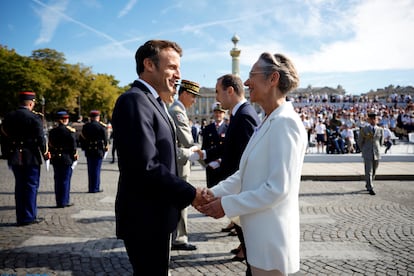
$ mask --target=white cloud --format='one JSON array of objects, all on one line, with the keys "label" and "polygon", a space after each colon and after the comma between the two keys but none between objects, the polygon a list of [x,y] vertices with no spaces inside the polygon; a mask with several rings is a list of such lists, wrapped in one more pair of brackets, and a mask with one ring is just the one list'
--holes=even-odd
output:
[{"label": "white cloud", "polygon": [[348,40],[338,41],[324,44],[319,50],[308,56],[296,54],[299,66],[303,71],[316,72],[346,71],[350,72],[370,70],[403,69],[410,69],[414,68],[414,40],[410,37],[413,33],[414,23],[414,2],[407,0],[398,0],[394,1],[382,0],[372,0],[368,1],[363,1],[360,5],[355,7],[354,16],[349,18],[355,36]]},{"label": "white cloud", "polygon": [[32,0],[36,3],[43,7],[44,9],[35,10],[41,19],[41,27],[40,34],[35,43],[37,45],[50,42],[53,37],[54,33],[62,18],[61,14],[65,11],[68,4],[68,0],[58,0],[49,5],[45,5],[45,4],[37,0]]},{"label": "white cloud", "polygon": [[[261,17],[257,20],[250,20],[237,22],[245,31],[239,34],[241,38],[239,45],[242,51],[241,64],[251,66],[262,51],[271,50],[284,53],[291,57],[301,71],[306,72],[354,72],[372,70],[403,69],[414,69],[414,39],[411,38],[414,33],[414,1],[408,0],[363,0],[342,1],[336,0],[310,0],[299,3],[295,2],[286,2],[280,3],[279,8],[270,16]],[[263,34],[257,35],[258,30],[263,30]],[[247,24],[251,25],[243,28]]]},{"label": "white cloud", "polygon": [[134,7],[137,2],[137,0],[129,0],[129,1],[126,6],[122,9],[118,15],[119,18],[124,16],[128,14],[133,7]]},{"label": "white cloud", "polygon": [[37,44],[42,43],[46,43],[50,41],[53,37],[55,31],[58,25],[62,19],[74,23],[79,26],[83,29],[91,32],[109,41],[113,44],[113,47],[116,47],[118,51],[125,53],[129,53],[128,49],[127,49],[119,42],[111,36],[77,20],[65,14],[66,8],[69,0],[58,0],[52,5],[47,5],[43,3],[38,0],[32,0],[44,8],[43,10],[39,10],[38,13],[41,17],[42,21],[42,28],[40,36],[36,42]]}]

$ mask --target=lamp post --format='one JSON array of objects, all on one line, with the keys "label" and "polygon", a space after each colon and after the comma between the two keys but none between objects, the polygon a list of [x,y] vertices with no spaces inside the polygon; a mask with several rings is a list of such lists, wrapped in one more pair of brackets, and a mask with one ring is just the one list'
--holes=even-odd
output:
[{"label": "lamp post", "polygon": [[78,112],[78,119],[82,118],[81,117],[81,96],[79,93],[78,100],[78,107],[79,105]]},{"label": "lamp post", "polygon": [[234,43],[234,47],[231,49],[230,54],[232,57],[232,74],[234,74],[238,76],[240,75],[240,71],[239,64],[241,50],[237,48],[237,43],[239,42],[240,38],[235,34],[232,38],[232,42]]},{"label": "lamp post", "polygon": [[43,117],[42,118],[43,128],[46,129],[45,113],[45,99],[43,95],[42,94],[41,101],[42,109],[42,113]]}]

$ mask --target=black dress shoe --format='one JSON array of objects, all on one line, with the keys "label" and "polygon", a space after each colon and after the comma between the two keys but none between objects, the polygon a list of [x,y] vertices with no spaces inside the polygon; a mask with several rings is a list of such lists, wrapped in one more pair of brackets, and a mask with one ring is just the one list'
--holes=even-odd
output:
[{"label": "black dress shoe", "polygon": [[197,250],[197,247],[194,245],[188,243],[184,243],[182,244],[173,244],[171,250],[179,250],[190,251]]},{"label": "black dress shoe", "polygon": [[99,193],[103,192],[103,189],[101,189],[97,191],[90,191],[87,193]]},{"label": "black dress shoe", "polygon": [[74,203],[69,203],[65,205],[57,205],[56,208],[61,208],[70,207],[74,205]]},{"label": "black dress shoe", "polygon": [[373,189],[371,189],[367,191],[370,193],[368,194],[372,195],[376,195],[376,194]]},{"label": "black dress shoe", "polygon": [[34,224],[38,224],[44,221],[44,219],[42,218],[37,218],[32,221],[30,222],[23,222],[17,223],[17,226],[25,226]]},{"label": "black dress shoe", "polygon": [[232,230],[228,233],[228,236],[237,236],[237,231],[234,229]]},{"label": "black dress shoe", "polygon": [[233,249],[229,252],[236,255],[237,254],[240,252],[241,248],[237,248]]},{"label": "black dress shoe", "polygon": [[230,260],[232,261],[236,262],[234,261],[242,262],[246,259],[243,257],[235,256]]},{"label": "black dress shoe", "polygon": [[229,226],[231,227],[222,228],[221,231],[222,232],[231,232],[231,230],[233,230],[235,228],[234,225]]}]

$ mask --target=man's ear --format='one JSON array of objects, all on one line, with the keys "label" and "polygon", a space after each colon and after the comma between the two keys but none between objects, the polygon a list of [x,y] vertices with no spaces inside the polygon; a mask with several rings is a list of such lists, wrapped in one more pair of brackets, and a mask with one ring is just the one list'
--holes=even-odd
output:
[{"label": "man's ear", "polygon": [[155,65],[151,59],[149,58],[145,58],[143,62],[144,67],[147,71],[152,72],[154,69]]},{"label": "man's ear", "polygon": [[229,86],[226,90],[228,91],[226,91],[228,95],[231,95],[235,93],[235,91],[233,87],[231,86]]}]

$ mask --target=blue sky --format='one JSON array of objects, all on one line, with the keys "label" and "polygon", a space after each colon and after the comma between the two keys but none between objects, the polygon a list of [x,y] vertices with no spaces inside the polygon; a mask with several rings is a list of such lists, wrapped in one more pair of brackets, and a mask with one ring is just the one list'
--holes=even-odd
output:
[{"label": "blue sky", "polygon": [[391,85],[414,86],[414,0],[258,0],[172,0],[168,1],[128,0],[1,0],[0,5],[0,43],[22,55],[29,56],[34,49],[51,48],[64,53],[67,62],[73,64],[79,63],[92,68],[93,73],[104,73],[114,75],[121,85],[126,85],[136,79],[134,54],[138,47],[150,39],[166,39],[178,42],[185,52],[181,60],[182,78],[195,81],[206,87],[214,87],[217,79],[220,75],[231,72],[231,59],[229,52],[234,46],[231,39],[235,33],[241,38],[237,47],[241,50],[240,63],[241,78],[245,80],[252,65],[262,52],[284,53],[293,60],[301,76],[301,87],[342,86],[349,94],[359,94]]}]

